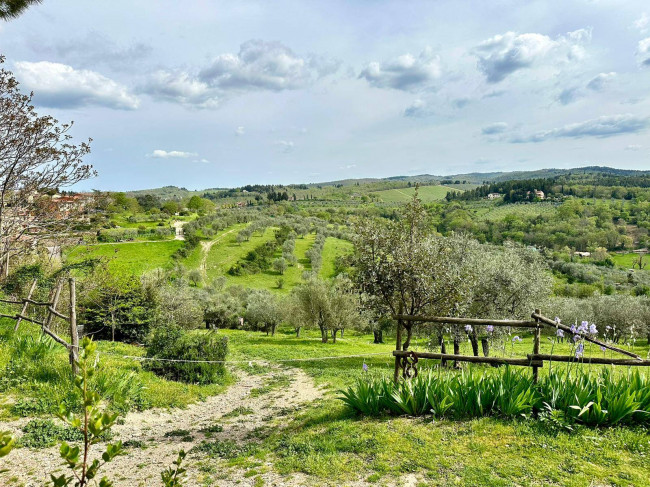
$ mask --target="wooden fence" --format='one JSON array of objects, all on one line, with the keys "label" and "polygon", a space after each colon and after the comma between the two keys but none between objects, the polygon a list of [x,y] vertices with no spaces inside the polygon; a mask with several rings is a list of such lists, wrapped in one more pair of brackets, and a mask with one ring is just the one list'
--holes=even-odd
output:
[{"label": "wooden fence", "polygon": [[[14,331],[18,330],[22,321],[26,321],[34,323],[40,326],[43,334],[50,336],[53,340],[63,346],[68,350],[70,363],[73,373],[77,374],[77,365],[79,345],[79,335],[77,327],[76,304],[76,283],[74,278],[68,278],[69,294],[69,316],[64,315],[56,309],[59,302],[61,293],[64,283],[64,279],[59,279],[54,287],[51,291],[47,302],[40,302],[32,299],[33,294],[36,289],[37,280],[35,279],[26,298],[13,300],[4,299],[0,299],[0,303],[23,305],[20,312],[12,315],[0,313],[0,318],[7,318],[16,320]],[[69,326],[70,342],[68,342],[59,336],[50,328],[52,323],[55,318],[59,318],[67,321]],[[45,317],[42,321],[28,316],[28,309],[30,305],[36,307],[44,307],[47,313]]]},{"label": "wooden fence", "polygon": [[[532,367],[534,382],[538,381],[540,367],[543,367],[545,361],[568,362],[585,362],[595,364],[638,366],[650,366],[650,360],[645,360],[632,352],[601,341],[586,333],[572,331],[570,327],[550,319],[542,315],[540,310],[536,309],[531,316],[531,320],[502,320],[428,316],[396,315],[392,317],[397,321],[396,348],[393,352],[395,359],[394,381],[399,381],[400,371],[404,378],[410,378],[418,375],[417,366],[419,359],[436,359],[444,361],[451,361],[500,365],[510,365]],[[521,358],[493,357],[487,357],[427,352],[415,352],[408,349],[410,342],[412,323],[433,323],[476,326],[487,325],[495,327],[528,328],[534,330],[533,349],[531,354]],[[541,330],[546,327],[550,327],[579,337],[585,340],[620,354],[630,357],[626,359],[602,358],[580,358],[573,356],[540,354]],[[407,331],[408,335],[407,339],[403,344],[402,339],[403,330]]]}]

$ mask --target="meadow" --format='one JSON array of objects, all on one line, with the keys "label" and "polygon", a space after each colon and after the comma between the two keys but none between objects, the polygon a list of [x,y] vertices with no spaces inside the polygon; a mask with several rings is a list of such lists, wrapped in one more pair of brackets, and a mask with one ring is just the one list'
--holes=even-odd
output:
[{"label": "meadow", "polygon": [[[415,193],[415,186],[404,188],[387,190],[374,192],[370,194],[379,198],[382,202],[389,203],[404,203],[412,200]],[[444,199],[448,192],[455,189],[442,185],[434,185],[430,186],[421,186],[418,190],[418,197],[425,203],[440,201]]]},{"label": "meadow", "polygon": [[[573,431],[562,431],[531,419],[506,420],[497,416],[465,420],[399,417],[361,418],[338,399],[345,388],[366,377],[384,377],[392,375],[392,337],[386,337],[386,344],[372,344],[372,336],[349,329],[336,343],[321,344],[317,330],[306,329],[299,339],[291,328],[280,328],[274,337],[242,330],[219,330],[229,338],[231,371],[221,384],[206,386],[183,385],[159,378],[143,370],[140,362],[126,357],[144,355],[142,347],[99,341],[103,393],[123,410],[156,407],[180,407],[215,394],[224,394],[238,375],[258,377],[264,381],[239,403],[241,412],[218,420],[220,424],[245,424],[247,407],[288,387],[299,369],[324,391],[321,397],[276,419],[273,414],[263,416],[256,432],[232,451],[226,442],[208,438],[188,458],[189,471],[203,485],[216,485],[234,473],[262,485],[266,476],[288,480],[296,474],[308,485],[359,482],[363,485],[386,485],[405,478],[419,485],[513,485],[588,486],[597,485],[650,486],[647,474],[650,437],[643,428],[623,427],[596,429],[577,425]],[[22,398],[16,402],[6,401],[1,409],[4,420],[18,416],[49,417],[57,401],[71,401],[67,357],[60,347],[44,352],[28,346],[15,347],[15,340],[34,338],[36,329],[26,326],[18,337],[10,337],[7,327],[11,323],[3,320],[0,345],[3,368],[28,363],[40,352],[47,361],[33,362],[30,368],[2,380],[2,396]],[[521,343],[505,338],[505,356],[529,353],[533,340],[527,332],[521,332]],[[645,341],[636,344],[635,351],[646,356],[650,350]],[[570,343],[555,345],[555,353],[571,353]],[[415,350],[424,350],[426,338],[418,335],[413,346]],[[436,366],[436,361],[421,362],[421,374]],[[492,373],[493,368],[472,365],[472,370]],[[542,352],[550,351],[551,340],[543,340]],[[461,353],[469,353],[469,343],[461,343]],[[128,455],[140,455],[137,445]],[[494,353],[504,353],[495,342]],[[274,369],[288,375],[283,380]],[[627,374],[625,367],[615,373]]]},{"label": "meadow", "polygon": [[84,245],[71,248],[65,253],[66,261],[75,262],[90,258],[102,258],[107,260],[109,269],[117,273],[126,273],[139,276],[148,271],[158,268],[169,269],[173,267],[172,255],[183,246],[183,242],[176,240],[160,242],[128,242],[109,244]]}]

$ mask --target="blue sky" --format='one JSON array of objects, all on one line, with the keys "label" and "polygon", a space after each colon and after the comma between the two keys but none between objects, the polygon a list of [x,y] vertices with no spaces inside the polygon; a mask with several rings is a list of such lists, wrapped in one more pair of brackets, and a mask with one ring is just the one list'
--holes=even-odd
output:
[{"label": "blue sky", "polygon": [[552,1],[260,1],[121,1],[44,0],[19,18],[0,25],[0,52],[25,89],[34,91],[39,112],[52,114],[62,121],[75,120],[74,138],[93,138],[91,161],[100,175],[82,187],[117,190],[176,185],[194,189],[258,183],[312,182],[357,177],[499,171],[594,165],[650,170],[650,5],[642,1],[576,0]]}]

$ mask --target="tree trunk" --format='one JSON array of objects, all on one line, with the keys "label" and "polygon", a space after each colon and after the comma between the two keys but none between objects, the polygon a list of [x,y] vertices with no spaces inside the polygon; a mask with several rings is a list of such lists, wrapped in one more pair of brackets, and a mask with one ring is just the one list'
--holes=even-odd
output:
[{"label": "tree trunk", "polygon": [[333,331],[332,329],[332,335],[333,343],[336,343],[336,339],[337,331],[335,328]]},{"label": "tree trunk", "polygon": [[276,325],[274,323],[271,327],[271,336],[274,336],[275,334],[276,329]]},{"label": "tree trunk", "polygon": [[374,339],[373,343],[375,344],[379,344],[383,343],[383,334],[382,330],[375,330],[373,331]]},{"label": "tree trunk", "polygon": [[298,328],[295,328],[296,333],[296,337],[298,338],[300,337],[301,327],[296,327]]},{"label": "tree trunk", "polygon": [[[459,355],[460,353],[460,345],[458,337],[454,336],[453,342],[454,354],[455,355]],[[454,361],[454,363],[453,367],[455,368],[459,368],[459,365],[457,361]]]},{"label": "tree trunk", "polygon": [[489,342],[488,338],[482,338],[481,341],[482,348],[483,354],[486,357],[490,356],[489,355]]},{"label": "tree trunk", "polygon": [[328,336],[327,329],[321,327],[321,331],[322,343],[327,343],[328,341]]},{"label": "tree trunk", "polygon": [[474,356],[479,356],[479,348],[477,334],[474,332],[468,334],[469,339],[471,344],[472,350]]},{"label": "tree trunk", "polygon": [[343,338],[344,334],[344,329],[341,329],[340,332],[340,337]]},{"label": "tree trunk", "polygon": [[[440,330],[438,334],[438,340],[440,348],[441,354],[446,354],[446,343],[444,339],[444,335],[442,330]],[[447,361],[445,360],[441,360],[441,364],[442,368],[447,366]]]}]

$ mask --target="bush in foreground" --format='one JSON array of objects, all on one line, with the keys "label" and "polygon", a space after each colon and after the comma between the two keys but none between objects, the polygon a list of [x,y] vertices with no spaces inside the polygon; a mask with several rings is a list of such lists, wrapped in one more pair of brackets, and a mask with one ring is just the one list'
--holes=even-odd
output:
[{"label": "bush in foreground", "polygon": [[435,417],[456,419],[489,416],[511,418],[531,416],[534,411],[542,412],[541,417],[568,427],[575,422],[593,426],[610,426],[620,424],[641,424],[650,425],[650,381],[637,371],[615,376],[610,369],[602,369],[600,373],[591,373],[581,370],[554,370],[534,384],[530,374],[505,367],[497,371],[477,373],[471,369],[458,373],[444,371],[423,373],[414,379],[394,383],[390,378],[367,378],[359,380],[355,385],[342,392],[340,399],[358,414],[373,416],[385,414],[418,416],[431,414]]},{"label": "bush in foreground", "polygon": [[186,331],[177,326],[159,327],[154,332],[147,348],[147,358],[151,359],[144,362],[144,368],[168,379],[191,383],[205,384],[218,382],[224,376],[225,368],[224,363],[206,363],[212,361],[225,361],[228,351],[228,344],[227,337],[218,335],[216,331],[212,331],[205,333],[194,333]]}]

